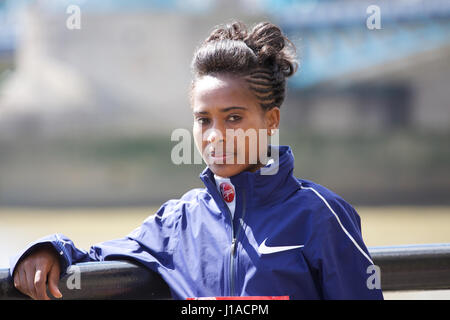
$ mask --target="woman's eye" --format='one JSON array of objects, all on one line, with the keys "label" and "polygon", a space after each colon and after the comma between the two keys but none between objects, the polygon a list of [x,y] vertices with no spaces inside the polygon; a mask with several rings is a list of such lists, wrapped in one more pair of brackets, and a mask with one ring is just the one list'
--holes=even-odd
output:
[{"label": "woman's eye", "polygon": [[237,115],[230,115],[228,118],[229,121],[234,122],[238,121],[242,119],[243,118]]},{"label": "woman's eye", "polygon": [[209,119],[207,118],[197,118],[197,122],[202,125],[204,125],[209,123]]}]

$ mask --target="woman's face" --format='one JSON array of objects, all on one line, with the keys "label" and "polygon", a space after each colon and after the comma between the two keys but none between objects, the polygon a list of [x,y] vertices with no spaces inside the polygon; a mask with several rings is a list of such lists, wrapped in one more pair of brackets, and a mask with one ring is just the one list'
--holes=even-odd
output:
[{"label": "woman's face", "polygon": [[279,120],[279,108],[273,108],[267,111],[263,110],[254,94],[248,88],[245,80],[229,75],[219,75],[215,76],[204,76],[197,80],[193,89],[191,102],[194,118],[193,133],[197,148],[202,154],[203,159],[212,171],[217,175],[223,177],[229,177],[247,170],[254,171],[261,167],[259,152],[267,152],[267,136],[271,134],[271,130],[278,128]]}]

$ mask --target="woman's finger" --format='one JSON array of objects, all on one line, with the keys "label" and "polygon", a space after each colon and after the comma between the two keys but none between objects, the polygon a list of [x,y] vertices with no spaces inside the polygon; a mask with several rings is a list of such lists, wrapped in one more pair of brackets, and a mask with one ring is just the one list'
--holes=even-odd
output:
[{"label": "woman's finger", "polygon": [[19,273],[20,281],[19,287],[21,292],[26,295],[30,296],[28,288],[27,278],[26,277],[25,270],[22,268],[21,268],[18,273]]},{"label": "woman's finger", "polygon": [[57,298],[62,298],[62,295],[58,287],[58,285],[60,274],[60,268],[58,263],[54,263],[49,272],[48,277],[48,284],[49,290],[52,295]]},{"label": "woman's finger", "polygon": [[21,292],[22,293],[24,293],[22,287],[23,289],[23,285],[21,281],[20,273],[20,269],[16,269],[15,273],[14,274],[14,284],[15,288]]},{"label": "woman's finger", "polygon": [[50,300],[50,299],[47,295],[46,290],[47,272],[48,271],[41,267],[43,266],[38,266],[35,273],[34,280],[34,286],[36,294],[36,298],[40,300]]},{"label": "woman's finger", "polygon": [[27,290],[26,294],[30,296],[31,298],[36,299],[35,297],[36,297],[34,285],[34,275],[35,269],[33,268],[35,267],[31,268],[24,269],[23,273],[26,285],[26,290]]}]

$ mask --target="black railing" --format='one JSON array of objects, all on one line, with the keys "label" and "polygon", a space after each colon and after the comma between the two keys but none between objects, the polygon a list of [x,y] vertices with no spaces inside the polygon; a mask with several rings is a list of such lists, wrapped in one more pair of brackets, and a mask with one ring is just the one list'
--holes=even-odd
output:
[{"label": "black railing", "polygon": [[[106,262],[96,262],[80,263],[70,267],[65,276],[60,279],[60,287],[64,299],[171,299],[170,291],[159,275],[136,264],[126,261],[108,261]],[[381,280],[381,287],[383,291],[401,290],[425,290],[450,289],[450,244],[409,245],[405,246],[379,247],[368,248],[375,264],[380,268]],[[24,299],[28,298],[14,288],[8,269],[0,269],[0,299]]]},{"label": "black railing", "polygon": [[450,243],[444,244],[432,244],[385,247],[376,247],[368,248],[375,264],[381,268],[381,286],[384,291],[423,290],[427,290],[450,289]]}]

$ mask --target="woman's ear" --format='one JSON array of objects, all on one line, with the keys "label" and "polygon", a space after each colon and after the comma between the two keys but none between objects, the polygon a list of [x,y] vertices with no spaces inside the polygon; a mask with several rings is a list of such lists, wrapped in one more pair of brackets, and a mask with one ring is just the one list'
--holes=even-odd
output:
[{"label": "woman's ear", "polygon": [[279,127],[280,117],[280,110],[278,107],[274,107],[265,112],[265,119],[266,127],[268,131],[268,134],[271,135],[273,130],[278,128]]}]

